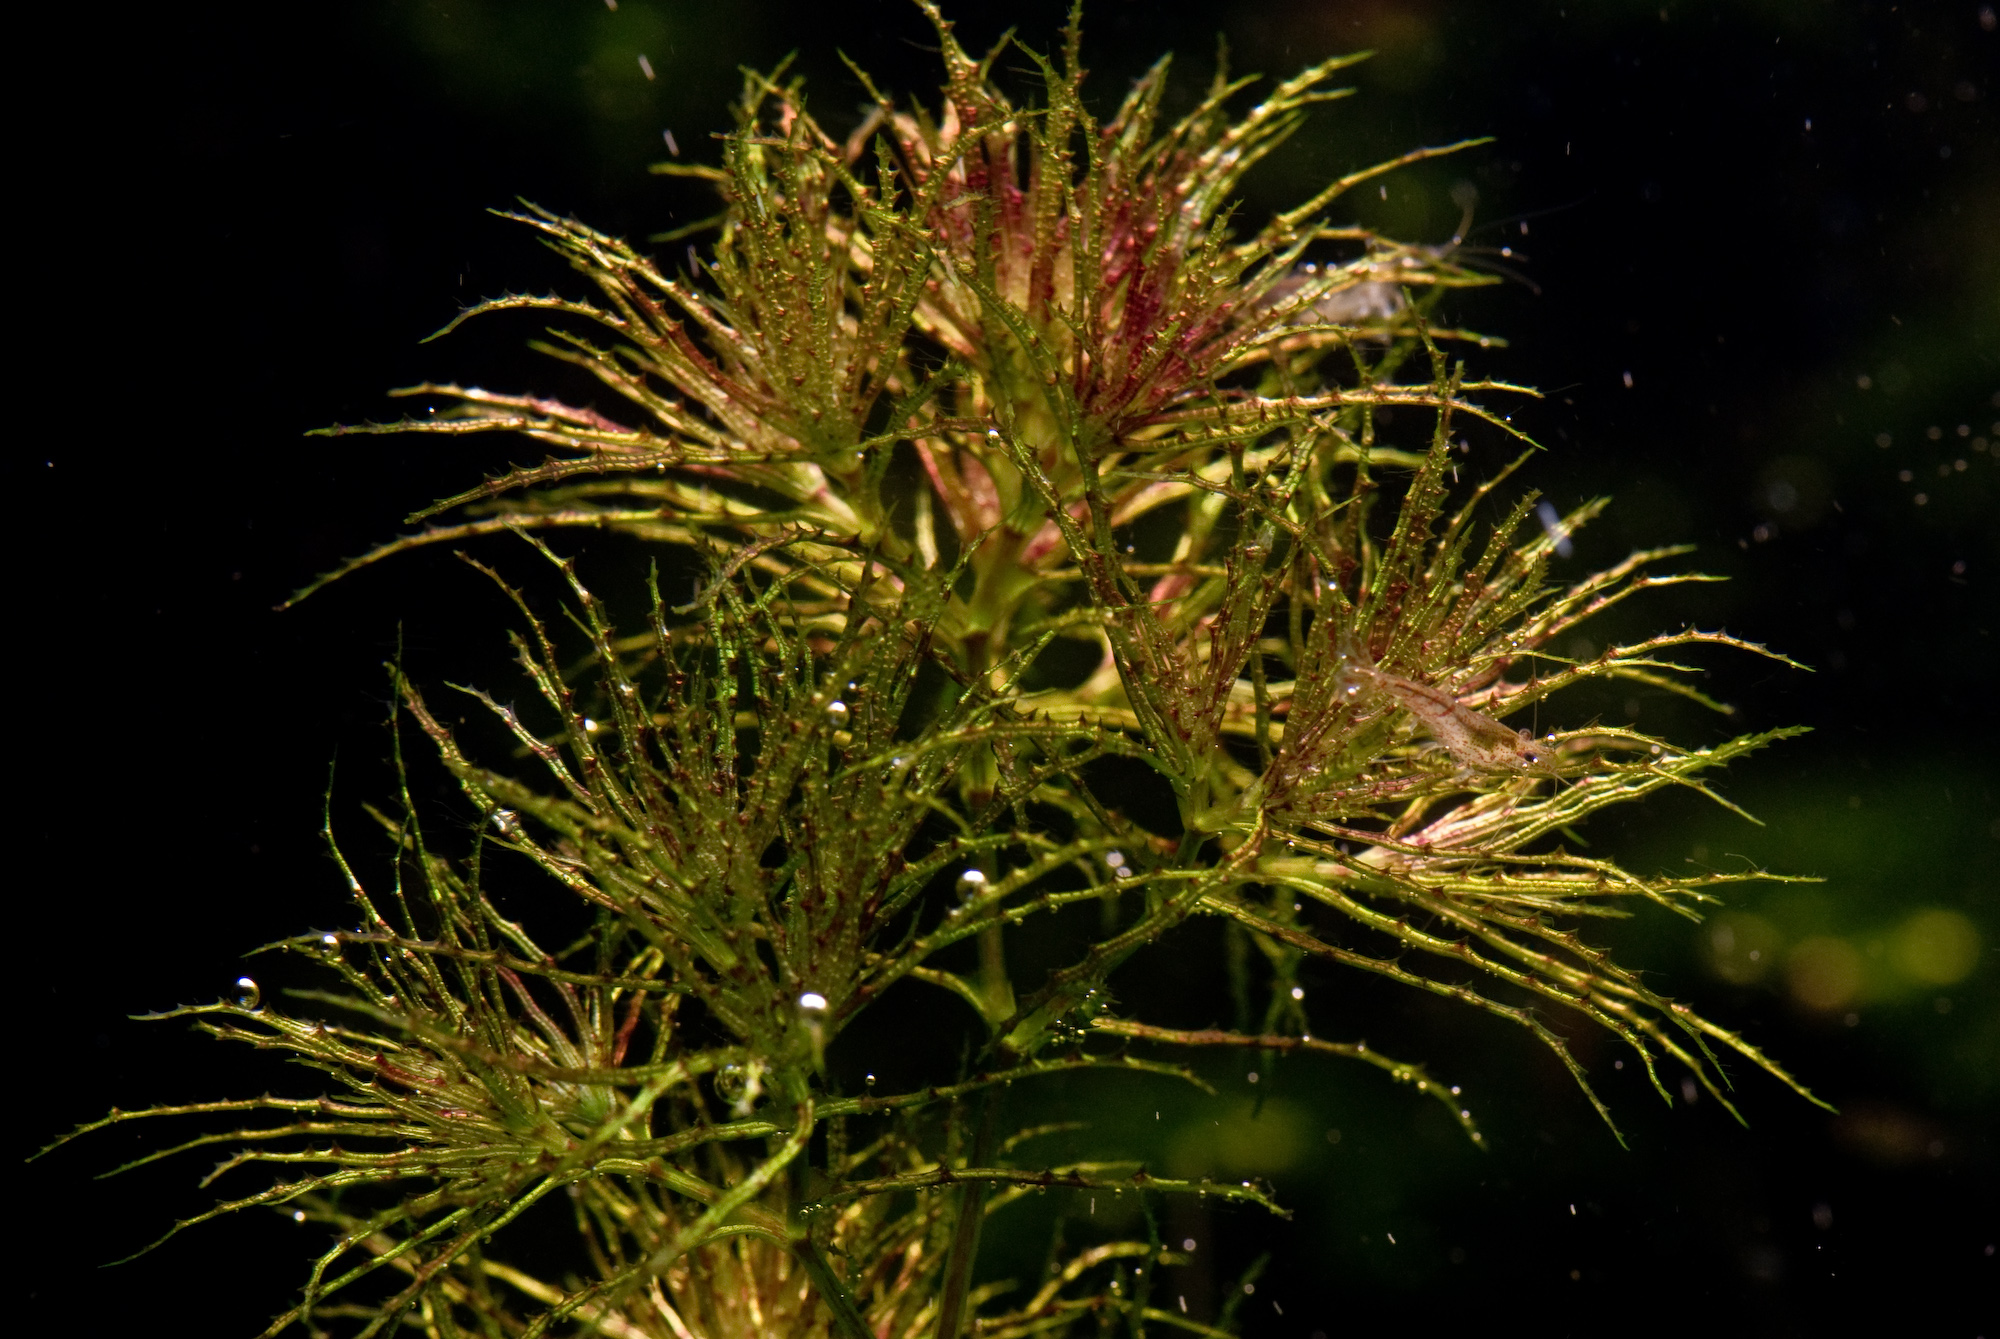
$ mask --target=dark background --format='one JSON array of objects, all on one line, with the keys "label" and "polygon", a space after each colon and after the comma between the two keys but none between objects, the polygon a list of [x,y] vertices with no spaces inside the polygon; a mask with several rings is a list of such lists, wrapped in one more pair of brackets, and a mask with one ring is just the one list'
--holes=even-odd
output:
[{"label": "dark background", "polygon": [[[1102,111],[1161,50],[1176,49],[1181,104],[1206,80],[1218,31],[1238,68],[1281,75],[1338,50],[1380,53],[1248,189],[1251,220],[1334,174],[1418,144],[1488,133],[1495,143],[1403,175],[1345,207],[1399,235],[1441,243],[1457,223],[1453,185],[1478,188],[1481,243],[1523,251],[1522,281],[1468,295],[1451,314],[1511,340],[1472,364],[1552,392],[1516,417],[1549,448],[1525,477],[1561,503],[1616,496],[1576,562],[1683,539],[1730,584],[1659,593],[1635,624],[1725,626],[1813,664],[1812,675],[1719,657],[1709,687],[1740,708],[1720,724],[1641,698],[1593,707],[1695,740],[1796,721],[1816,732],[1736,767],[1724,785],[1766,828],[1673,796],[1589,834],[1640,868],[1752,863],[1826,879],[1733,897],[1732,936],[1654,916],[1605,932],[1662,987],[1745,1032],[1841,1109],[1830,1117],[1737,1064],[1746,1131],[1705,1100],[1664,1105],[1580,1037],[1632,1144],[1624,1152],[1524,1035],[1366,983],[1308,977],[1321,1035],[1367,1038],[1464,1086],[1493,1149],[1474,1153],[1420,1100],[1369,1071],[1293,1065],[1251,1089],[1241,1063],[1213,1067],[1221,1097],[1078,1089],[1020,1097],[1025,1116],[1087,1106],[1101,1137],[1180,1171],[1270,1176],[1297,1219],[1176,1209],[1168,1235],[1197,1238],[1196,1263],[1167,1284],[1209,1315],[1260,1251],[1276,1255],[1240,1314],[1260,1336],[1509,1321],[1555,1332],[1847,1333],[1864,1303],[1892,1307],[1901,1334],[1996,1335],[1996,1146],[2000,1105],[2000,809],[1994,630],[2000,531],[2000,142],[1993,105],[2000,32],[1980,4],[1097,3],[1085,47]],[[905,94],[936,87],[923,21],[902,3],[457,0],[72,12],[25,135],[38,189],[16,209],[25,423],[14,438],[17,699],[27,726],[17,796],[11,1107],[19,1153],[115,1103],[130,1106],[306,1083],[129,1013],[218,995],[244,969],[282,985],[284,967],[241,952],[348,912],[316,835],[329,764],[339,758],[334,821],[361,838],[360,802],[384,795],[385,660],[401,635],[418,679],[505,680],[504,613],[489,589],[441,554],[376,568],[281,616],[271,607],[298,583],[399,529],[406,511],[503,463],[495,452],[421,440],[305,438],[308,428],[392,414],[383,389],[429,377],[515,388],[556,384],[506,322],[419,347],[464,301],[508,288],[577,287],[520,229],[482,212],[521,197],[640,238],[710,211],[697,191],[645,174],[671,128],[686,158],[709,158],[742,64],[766,67],[796,47],[819,116],[845,130],[860,95],[836,48]],[[284,1219],[215,1224],[110,1273],[95,1269],[208,1202],[201,1154],[108,1183],[87,1178],[165,1136],[127,1127],[29,1166],[13,1197],[15,1287],[44,1332],[253,1334],[292,1298],[310,1243]],[[1167,970],[1122,987],[1130,1012],[1196,1026],[1232,1016],[1212,940],[1194,930],[1161,948]],[[1032,1205],[988,1235],[990,1271],[1035,1269],[1055,1205]],[[956,5],[969,46],[1010,23],[1050,47],[1060,7]]]}]

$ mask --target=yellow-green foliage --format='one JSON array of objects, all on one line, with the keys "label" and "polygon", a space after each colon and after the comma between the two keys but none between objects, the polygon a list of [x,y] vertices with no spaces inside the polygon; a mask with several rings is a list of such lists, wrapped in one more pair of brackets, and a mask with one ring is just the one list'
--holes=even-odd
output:
[{"label": "yellow-green foliage", "polygon": [[[533,207],[517,215],[594,287],[595,297],[507,296],[465,314],[531,308],[553,319],[545,352],[595,377],[609,410],[455,385],[407,389],[450,412],[356,430],[532,440],[547,456],[420,513],[441,520],[364,558],[513,531],[564,573],[581,665],[517,594],[519,660],[539,699],[517,711],[475,692],[518,739],[517,760],[466,752],[429,689],[398,679],[403,706],[483,818],[479,837],[440,842],[408,799],[380,820],[395,859],[388,885],[352,874],[359,926],[282,945],[322,964],[330,988],[280,1005],[256,997],[174,1011],[221,1037],[286,1053],[321,1074],[329,1094],[176,1107],[268,1119],[185,1143],[236,1147],[224,1169],[273,1164],[280,1179],[200,1217],[265,1205],[335,1230],[298,1306],[272,1326],[459,1334],[763,1335],[1006,1336],[1145,1324],[1158,1241],[1107,1241],[1052,1260],[1046,1279],[1004,1294],[970,1288],[979,1222],[1013,1195],[1044,1185],[1271,1202],[1259,1184],[1162,1181],[1132,1162],[1042,1167],[992,1121],[996,1086],[1078,1068],[1166,1071],[1159,1048],[1229,1046],[1364,1060],[1444,1104],[1478,1141],[1469,1111],[1417,1066],[1314,1033],[1295,975],[1308,958],[1377,974],[1514,1022],[1590,1086],[1549,1016],[1609,1029],[1649,1071],[1670,1056],[1723,1097],[1718,1050],[1769,1061],[1594,950],[1576,927],[1644,901],[1687,913],[1737,875],[1645,876],[1566,850],[1563,837],[1599,809],[1709,776],[1783,731],[1690,750],[1630,730],[1583,725],[1528,739],[1507,723],[1583,682],[1621,678],[1684,692],[1675,647],[1746,642],[1689,629],[1610,648],[1580,664],[1551,650],[1612,603],[1695,576],[1652,575],[1667,549],[1561,584],[1549,559],[1598,504],[1538,527],[1531,494],[1500,504],[1512,465],[1454,502],[1459,460],[1514,437],[1489,398],[1530,392],[1468,377],[1431,313],[1444,290],[1488,282],[1452,256],[1329,222],[1345,191],[1398,165],[1368,168],[1255,228],[1228,212],[1237,181],[1335,91],[1336,60],[1282,83],[1240,117],[1228,110],[1249,82],[1221,78],[1192,114],[1163,122],[1164,60],[1104,123],[1085,110],[1074,25],[1058,58],[1011,46],[1044,74],[1040,102],[1017,107],[967,52],[937,18],[948,79],[936,106],[889,100],[842,140],[811,118],[798,85],[753,75],[712,169],[725,205],[705,256],[679,277],[636,247]],[[1106,982],[1192,917],[1233,921],[1269,967],[1261,1031],[1180,1032],[1118,1015]],[[895,987],[968,1012],[984,1047],[906,1092],[841,1092],[825,1057]],[[648,627],[618,629],[556,550],[566,529],[607,530],[705,555],[709,574],[688,605],[654,592]],[[484,881],[497,861],[534,869],[551,899],[581,902],[593,929],[565,947],[497,910]],[[509,1223],[549,1197],[568,1204],[589,1276],[567,1278],[510,1249]],[[1103,909],[1097,940],[1044,976],[1010,974],[1007,949],[1077,902]],[[1160,779],[1158,813],[1092,783],[1117,758]],[[1383,408],[1430,431],[1395,448],[1376,434]],[[956,944],[977,945],[978,972],[947,971]]]}]

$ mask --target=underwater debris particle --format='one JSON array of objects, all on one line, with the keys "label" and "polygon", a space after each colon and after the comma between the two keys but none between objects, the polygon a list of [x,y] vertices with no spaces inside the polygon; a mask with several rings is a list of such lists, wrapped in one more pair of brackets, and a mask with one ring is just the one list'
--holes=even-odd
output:
[{"label": "underwater debris particle", "polygon": [[1566,532],[1562,527],[1559,514],[1551,503],[1545,499],[1536,504],[1536,516],[1544,531],[1554,542],[1554,550],[1559,557],[1568,558],[1573,554],[1573,545]]}]

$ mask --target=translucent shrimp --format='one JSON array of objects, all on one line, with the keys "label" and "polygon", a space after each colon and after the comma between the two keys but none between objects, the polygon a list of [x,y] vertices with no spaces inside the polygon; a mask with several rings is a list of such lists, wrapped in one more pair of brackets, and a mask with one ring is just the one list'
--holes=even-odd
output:
[{"label": "translucent shrimp", "polygon": [[1447,690],[1381,671],[1357,654],[1347,656],[1341,671],[1349,695],[1369,694],[1387,699],[1410,714],[1462,768],[1476,772],[1527,772],[1550,777],[1557,776],[1554,750],[1525,730],[1517,730],[1465,705]]}]

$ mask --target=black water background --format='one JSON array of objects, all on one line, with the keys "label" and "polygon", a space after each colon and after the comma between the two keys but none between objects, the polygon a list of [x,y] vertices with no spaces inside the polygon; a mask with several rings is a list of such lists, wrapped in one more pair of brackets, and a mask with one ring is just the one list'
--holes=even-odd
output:
[{"label": "black water background", "polygon": [[[1996,454],[1969,451],[1970,434],[2000,444],[2000,147],[1992,101],[2000,41],[1973,4],[1626,7],[1098,4],[1090,16],[1089,62],[1105,99],[1167,46],[1192,90],[1220,27],[1240,68],[1282,72],[1336,50],[1378,46],[1358,88],[1250,187],[1253,215],[1336,172],[1414,144],[1492,133],[1496,144],[1395,181],[1362,215],[1438,241],[1456,222],[1449,187],[1472,180],[1484,219],[1535,215],[1503,231],[1541,292],[1514,283],[1463,303],[1464,318],[1514,341],[1474,363],[1553,392],[1518,420],[1550,447],[1529,478],[1565,505],[1602,492],[1621,498],[1585,555],[1684,538],[1732,585],[1692,593],[1670,612],[1766,641],[1818,667],[1810,676],[1715,660],[1718,681],[1749,727],[1804,721],[1818,732],[1738,769],[1729,790],[1791,831],[1756,837],[1671,805],[1612,834],[1634,850],[1687,859],[1680,823],[1830,877],[1825,914],[1858,924],[1907,902],[1960,908],[1985,931],[1983,965],[1953,990],[1858,1012],[1857,1027],[1701,975],[1689,929],[1648,924],[1629,943],[1674,989],[1744,1028],[1837,1103],[1920,1131],[1912,1153],[1748,1080],[1746,1133],[1704,1103],[1667,1114],[1633,1082],[1607,1085],[1634,1145],[1622,1153],[1522,1037],[1333,981],[1342,1036],[1376,1029],[1478,1095],[1497,1150],[1482,1157],[1435,1139],[1407,1101],[1347,1073],[1287,1080],[1316,1121],[1348,1132],[1277,1182],[1302,1219],[1288,1230],[1245,1216],[1189,1221],[1218,1239],[1182,1286],[1210,1299],[1261,1248],[1279,1255],[1245,1315],[1256,1334],[1338,1333],[1364,1320],[1530,1317],[1560,1333],[1667,1328],[1817,1332],[1865,1301],[1896,1300],[1916,1333],[1991,1334],[2000,1084],[1994,668]],[[22,1150],[110,1105],[199,1097],[241,1081],[209,1043],[125,1015],[224,992],[248,947],[347,915],[315,835],[329,761],[339,756],[345,821],[382,788],[383,662],[400,635],[414,671],[435,678],[505,675],[495,598],[440,554],[349,583],[284,616],[270,608],[294,584],[399,528],[404,512],[500,463],[420,441],[304,439],[307,428],[392,413],[380,389],[429,377],[541,385],[521,325],[417,347],[469,297],[566,281],[518,230],[480,212],[522,196],[633,236],[692,217],[698,196],[644,175],[666,128],[697,158],[743,63],[765,66],[796,46],[823,114],[839,124],[858,94],[829,53],[838,45],[896,88],[927,88],[923,26],[900,6],[569,4],[382,4],[312,14],[266,6],[84,17],[51,59],[47,184],[17,215],[31,302],[18,316],[30,427],[8,455],[28,512],[18,550],[22,838],[14,1142]],[[226,1223],[109,1274],[92,1268],[207,1200],[188,1165],[121,1185],[82,1177],[150,1143],[127,1130],[29,1168],[18,1203],[17,1288],[63,1333],[181,1325],[198,1334],[252,1334],[290,1299],[303,1241],[279,1220]],[[1198,944],[1167,1010],[1215,1022],[1229,1006]],[[1056,11],[1044,4],[1008,15],[1047,45]],[[986,40],[999,22],[968,12],[967,39]],[[1820,855],[1868,822],[1859,851]]]}]

